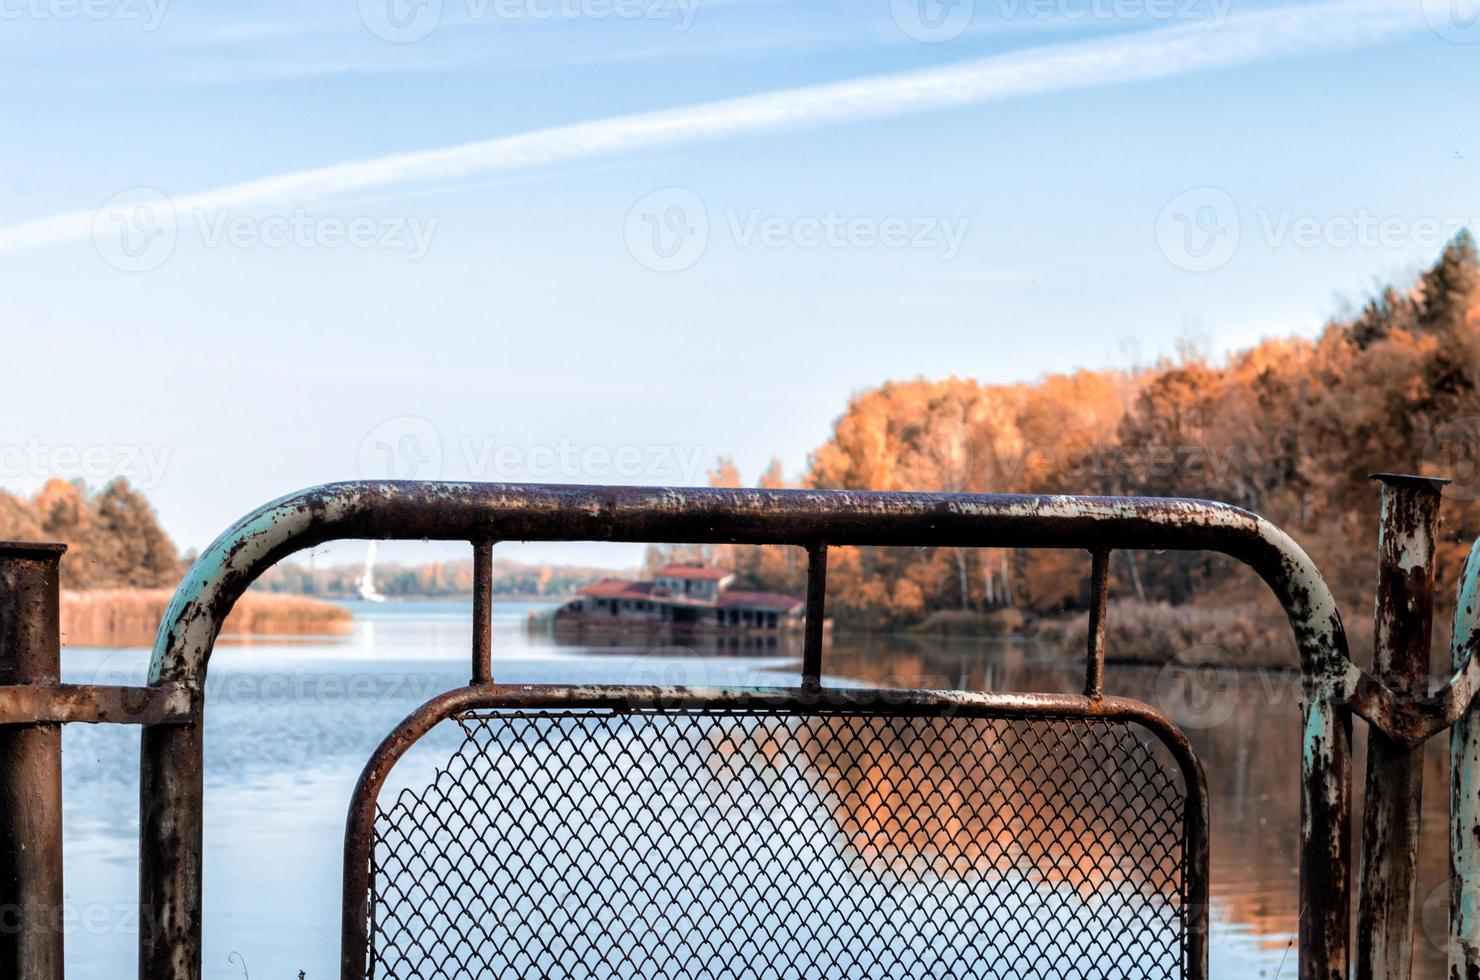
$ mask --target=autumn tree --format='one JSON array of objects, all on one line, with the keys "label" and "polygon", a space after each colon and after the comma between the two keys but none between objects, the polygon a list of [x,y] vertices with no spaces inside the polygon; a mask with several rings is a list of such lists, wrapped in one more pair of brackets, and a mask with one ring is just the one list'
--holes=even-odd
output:
[{"label": "autumn tree", "polygon": [[91,496],[80,481],[70,482],[53,477],[28,501],[7,493],[0,493],[0,539],[56,541],[69,546],[61,564],[62,585],[67,588],[159,587],[173,585],[184,569],[176,548],[161,527],[151,504],[122,477],[111,482],[100,492]]}]

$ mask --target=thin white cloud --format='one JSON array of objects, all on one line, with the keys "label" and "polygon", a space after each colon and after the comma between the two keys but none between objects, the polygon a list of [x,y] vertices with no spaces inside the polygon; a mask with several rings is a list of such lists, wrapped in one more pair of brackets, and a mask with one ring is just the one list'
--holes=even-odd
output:
[{"label": "thin white cloud", "polygon": [[[424,151],[398,154],[300,171],[172,198],[178,212],[192,213],[306,202],[357,192],[510,173],[643,150],[739,137],[750,134],[867,120],[1068,90],[1171,77],[1285,56],[1391,42],[1427,28],[1413,0],[1360,0],[1306,5],[1231,17],[1220,27],[1197,24],[1137,32],[1094,41],[1046,46],[928,69],[808,86],[668,110],[625,115]],[[0,228],[0,254],[89,238],[95,211],[74,211]]]}]

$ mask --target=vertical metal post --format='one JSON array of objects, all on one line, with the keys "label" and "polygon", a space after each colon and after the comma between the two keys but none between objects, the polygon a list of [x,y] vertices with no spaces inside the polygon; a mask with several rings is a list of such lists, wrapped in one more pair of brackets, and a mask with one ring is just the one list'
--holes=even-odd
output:
[{"label": "vertical metal post", "polygon": [[197,980],[202,976],[202,952],[203,720],[199,718],[191,724],[145,726],[141,735],[139,917],[139,975],[140,980]]},{"label": "vertical metal post", "polygon": [[1102,697],[1107,625],[1106,621],[1108,588],[1109,550],[1100,549],[1092,552],[1091,590],[1088,630],[1088,641],[1085,692],[1088,697]]},{"label": "vertical metal post", "polygon": [[[63,901],[61,739],[59,724],[0,725],[0,976],[10,980],[61,980],[63,973]],[[65,545],[0,542],[0,686],[58,683],[60,670],[59,564]]]},{"label": "vertical metal post", "polygon": [[[1480,719],[1473,704],[1454,725],[1451,734],[1450,890],[1449,894],[1448,977],[1452,980],[1480,980]],[[1459,586],[1451,644],[1451,662],[1455,670],[1462,668],[1470,655],[1480,656],[1480,577],[1480,541],[1476,542],[1467,560]]]},{"label": "vertical metal post", "polygon": [[[1375,729],[1369,729],[1366,790],[1358,909],[1357,980],[1409,980],[1413,956],[1413,912],[1416,902],[1416,868],[1419,845],[1423,747],[1406,748]],[[1375,474],[1382,483],[1382,511],[1372,673],[1396,691],[1418,696],[1427,692],[1432,626],[1435,535],[1443,480],[1391,474]]]},{"label": "vertical metal post", "polygon": [[1352,715],[1330,679],[1338,667],[1333,653],[1327,663],[1317,662],[1303,680],[1302,706],[1301,839],[1300,864],[1301,906],[1299,930],[1299,980],[1347,980],[1351,931],[1351,759]]},{"label": "vertical metal post", "polygon": [[472,684],[492,683],[492,651],[491,622],[492,600],[492,541],[480,541],[474,543],[473,626],[473,659]]},{"label": "vertical metal post", "polygon": [[827,559],[827,544],[819,542],[807,546],[808,562],[808,571],[804,631],[804,644],[802,674],[802,688],[810,690],[820,689],[825,618],[825,602]]}]

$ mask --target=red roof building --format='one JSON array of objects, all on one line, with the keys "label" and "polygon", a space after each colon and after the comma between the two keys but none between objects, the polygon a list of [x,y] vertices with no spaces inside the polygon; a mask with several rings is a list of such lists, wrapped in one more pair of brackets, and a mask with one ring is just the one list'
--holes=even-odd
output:
[{"label": "red roof building", "polygon": [[587,623],[646,624],[730,631],[767,631],[800,628],[804,604],[800,598],[779,593],[736,590],[729,587],[735,575],[730,571],[700,564],[672,564],[656,571],[653,581],[606,579],[580,589],[579,597],[560,609],[558,620]]}]

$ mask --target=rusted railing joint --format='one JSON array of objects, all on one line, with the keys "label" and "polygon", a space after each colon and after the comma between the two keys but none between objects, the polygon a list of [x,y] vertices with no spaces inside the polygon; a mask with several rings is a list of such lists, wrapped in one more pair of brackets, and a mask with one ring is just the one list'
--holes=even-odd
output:
[{"label": "rusted railing joint", "polygon": [[[1353,667],[1341,686],[1337,701],[1346,705],[1358,717],[1394,741],[1409,747],[1417,746],[1454,725],[1473,708],[1480,693],[1469,687],[1467,683],[1453,680],[1443,688],[1432,694],[1396,692],[1370,673]],[[1480,664],[1473,656],[1466,654],[1473,663]],[[1468,674],[1468,665],[1459,673]]]},{"label": "rusted railing joint", "polygon": [[134,687],[45,683],[16,685],[0,687],[0,724],[78,723],[156,725],[189,724],[198,718],[199,700],[191,689],[179,683],[150,687]]}]

